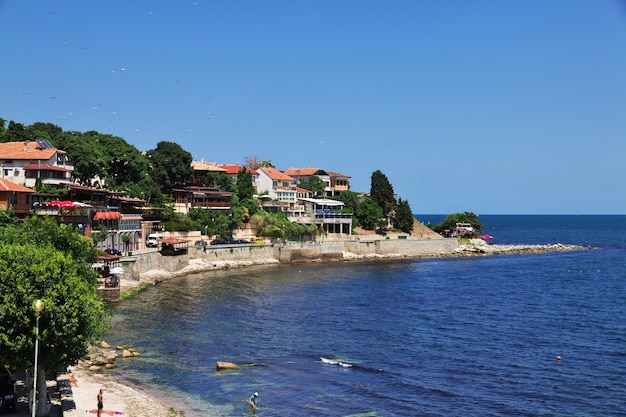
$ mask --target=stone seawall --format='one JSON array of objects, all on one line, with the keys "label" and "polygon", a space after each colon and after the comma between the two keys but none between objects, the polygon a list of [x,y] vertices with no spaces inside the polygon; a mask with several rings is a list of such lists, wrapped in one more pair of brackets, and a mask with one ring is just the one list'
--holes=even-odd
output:
[{"label": "stone seawall", "polygon": [[163,256],[155,250],[141,253],[137,253],[130,257],[122,258],[122,263],[124,270],[123,279],[138,281],[147,273],[154,271],[162,271],[165,273],[174,273],[188,267],[189,263],[189,255],[177,256]]},{"label": "stone seawall", "polygon": [[420,258],[478,256],[497,254],[521,254],[591,249],[574,245],[509,245],[505,246],[493,245],[460,245],[456,238],[446,239],[391,239],[314,242],[291,242],[279,244],[253,245],[210,246],[205,249],[190,246],[188,254],[176,256],[162,256],[156,250],[123,259],[125,271],[124,280],[151,281],[171,276],[254,265],[341,261],[383,258]]},{"label": "stone seawall", "polygon": [[431,257],[448,256],[452,254],[460,247],[457,239],[428,239],[426,240],[387,240],[365,241],[348,241],[343,244],[345,256],[358,258],[369,257]]},{"label": "stone seawall", "polygon": [[171,256],[163,256],[156,251],[137,253],[122,260],[125,269],[124,280],[138,281],[159,279],[175,275],[182,275],[190,273],[252,265],[287,263],[320,262],[339,261],[374,258],[427,257],[452,256],[459,247],[457,239],[398,240],[358,240],[342,241],[290,243],[261,245],[225,246],[209,246],[205,249],[190,247],[187,255]]}]

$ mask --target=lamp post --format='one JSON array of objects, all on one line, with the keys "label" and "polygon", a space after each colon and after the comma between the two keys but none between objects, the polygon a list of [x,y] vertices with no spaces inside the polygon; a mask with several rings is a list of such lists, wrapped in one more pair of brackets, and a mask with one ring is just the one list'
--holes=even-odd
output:
[{"label": "lamp post", "polygon": [[38,299],[33,302],[32,307],[35,312],[36,318],[36,328],[35,351],[34,362],[33,385],[32,414],[32,417],[35,417],[36,413],[37,395],[37,379],[38,363],[39,341],[39,317],[41,312],[44,308],[44,304],[42,300]]}]

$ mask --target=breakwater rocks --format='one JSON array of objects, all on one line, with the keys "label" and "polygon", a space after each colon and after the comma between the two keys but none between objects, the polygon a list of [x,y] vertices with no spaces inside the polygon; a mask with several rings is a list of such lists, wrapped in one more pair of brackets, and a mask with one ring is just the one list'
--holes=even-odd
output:
[{"label": "breakwater rocks", "polygon": [[550,252],[556,252],[582,250],[591,250],[595,248],[587,246],[576,245],[556,243],[557,244],[527,245],[488,245],[483,243],[483,244],[460,245],[455,251],[455,255],[460,256],[477,256],[486,255],[509,254],[536,254]]},{"label": "breakwater rocks", "polygon": [[139,352],[135,349],[124,346],[117,346],[113,349],[108,343],[101,341],[94,345],[89,347],[87,356],[79,362],[78,366],[84,369],[94,372],[98,372],[104,369],[112,369],[116,367],[115,362],[118,357],[126,358],[140,356]]}]

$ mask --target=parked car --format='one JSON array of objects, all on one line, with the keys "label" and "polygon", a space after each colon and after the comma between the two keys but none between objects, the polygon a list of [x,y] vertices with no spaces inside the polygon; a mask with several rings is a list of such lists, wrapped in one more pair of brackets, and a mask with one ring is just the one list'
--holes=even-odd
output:
[{"label": "parked car", "polygon": [[215,239],[210,242],[210,245],[217,245],[226,244],[228,243],[227,240],[223,239]]},{"label": "parked car", "polygon": [[105,249],[105,252],[110,255],[115,256],[123,256],[121,252],[119,250],[110,248],[106,248],[108,249]]},{"label": "parked car", "polygon": [[0,409],[5,410],[11,410],[15,411],[17,408],[17,399],[16,380],[12,376],[10,372],[6,369],[0,369]]},{"label": "parked car", "polygon": [[146,243],[146,247],[158,247],[159,245],[159,239],[163,239],[164,235],[160,233],[153,233],[148,236]]}]

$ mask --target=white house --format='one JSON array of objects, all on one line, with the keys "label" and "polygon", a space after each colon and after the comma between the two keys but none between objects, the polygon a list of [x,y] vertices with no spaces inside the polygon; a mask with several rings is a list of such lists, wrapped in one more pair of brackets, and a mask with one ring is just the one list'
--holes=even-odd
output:
[{"label": "white house", "polygon": [[55,148],[47,141],[32,141],[0,143],[0,178],[31,188],[35,187],[38,178],[45,184],[59,185],[64,182],[71,182],[72,174],[74,168],[66,152]]}]

